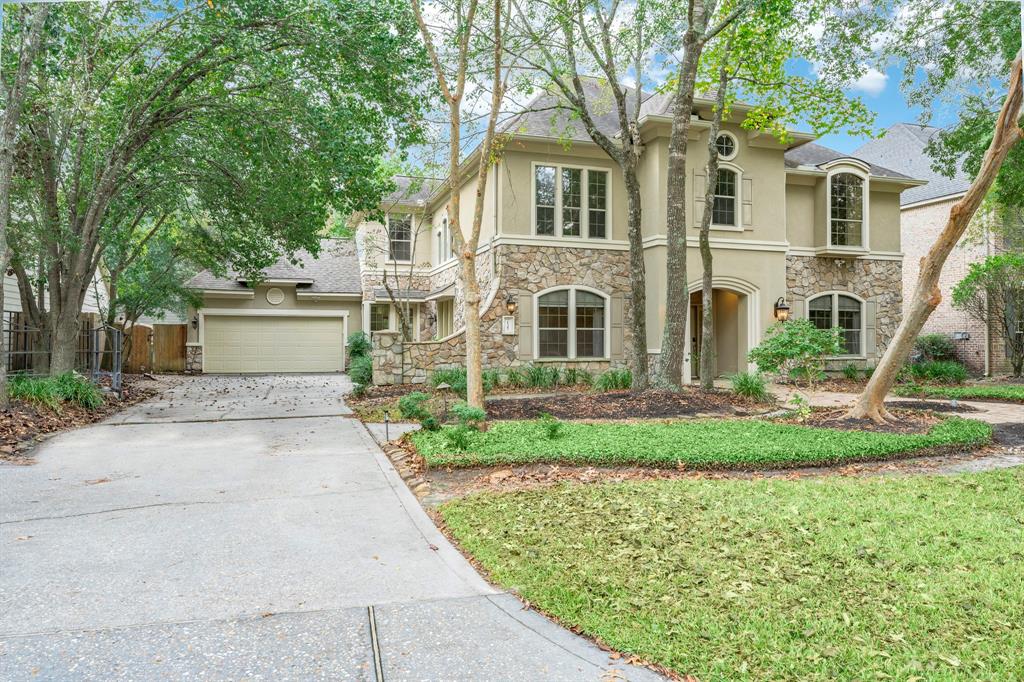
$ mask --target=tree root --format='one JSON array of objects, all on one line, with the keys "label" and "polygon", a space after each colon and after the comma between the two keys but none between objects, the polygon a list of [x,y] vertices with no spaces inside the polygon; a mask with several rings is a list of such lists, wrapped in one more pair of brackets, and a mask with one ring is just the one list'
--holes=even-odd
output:
[{"label": "tree root", "polygon": [[898,421],[898,418],[887,410],[883,404],[863,406],[858,402],[846,413],[845,418],[852,419],[870,419],[877,424],[883,424]]}]

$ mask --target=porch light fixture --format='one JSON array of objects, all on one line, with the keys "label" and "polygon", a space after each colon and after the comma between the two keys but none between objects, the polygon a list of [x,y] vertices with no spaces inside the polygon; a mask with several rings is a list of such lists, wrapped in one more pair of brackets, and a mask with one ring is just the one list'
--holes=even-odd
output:
[{"label": "porch light fixture", "polygon": [[774,304],[774,317],[781,322],[785,322],[789,319],[790,307],[785,301],[784,297],[780,296]]},{"label": "porch light fixture", "polygon": [[191,320],[191,325],[194,330],[197,330],[199,325],[199,319],[198,315],[194,315],[192,319]]},{"label": "porch light fixture", "polygon": [[505,305],[508,315],[515,315],[517,308],[517,302],[514,296],[510,292],[505,300]]}]

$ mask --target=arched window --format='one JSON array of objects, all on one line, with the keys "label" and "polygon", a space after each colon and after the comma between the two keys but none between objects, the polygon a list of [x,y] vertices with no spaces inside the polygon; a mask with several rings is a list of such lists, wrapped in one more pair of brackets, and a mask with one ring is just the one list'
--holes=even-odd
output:
[{"label": "arched window", "polygon": [[542,293],[536,297],[537,327],[537,337],[536,354],[538,358],[555,358],[574,359],[607,357],[608,306],[610,300],[602,294],[581,288],[570,287]]},{"label": "arched window", "polygon": [[865,204],[864,178],[850,172],[841,172],[830,176],[829,196],[830,200],[830,244],[834,246],[863,247]]},{"label": "arched window", "polygon": [[864,321],[863,302],[855,297],[839,293],[827,293],[811,299],[808,305],[808,318],[819,329],[830,329],[838,326],[841,330],[845,355],[862,355],[864,351],[863,340]]},{"label": "arched window", "polygon": [[712,223],[716,225],[729,226],[737,226],[738,172],[722,167],[718,172],[715,185],[712,215]]}]

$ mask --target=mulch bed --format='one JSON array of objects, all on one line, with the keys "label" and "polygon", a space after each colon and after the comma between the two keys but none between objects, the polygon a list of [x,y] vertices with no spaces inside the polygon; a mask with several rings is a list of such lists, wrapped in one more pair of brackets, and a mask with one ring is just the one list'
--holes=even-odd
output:
[{"label": "mulch bed", "polygon": [[499,420],[534,419],[545,413],[561,419],[600,419],[604,420],[658,418],[704,415],[742,415],[763,413],[768,410],[768,406],[741,399],[730,392],[721,390],[703,391],[688,389],[677,392],[652,390],[640,393],[621,391],[601,393],[572,393],[553,397],[523,398],[512,398],[488,401],[487,410],[489,418]]},{"label": "mulch bed", "polygon": [[36,445],[54,433],[95,423],[129,406],[153,396],[162,389],[162,383],[142,377],[125,376],[123,387],[124,399],[118,400],[114,394],[105,394],[105,404],[93,411],[71,404],[64,405],[59,412],[31,402],[16,400],[11,401],[9,409],[0,412],[0,461],[22,464],[32,463],[31,452]]},{"label": "mulch bed", "polygon": [[848,408],[818,408],[813,410],[804,419],[794,413],[775,419],[780,422],[814,427],[856,431],[865,431],[881,433],[916,434],[925,434],[943,419],[927,410],[914,410],[889,407],[890,411],[899,421],[889,421],[879,424],[869,419],[852,419],[845,416],[848,412]]},{"label": "mulch bed", "polygon": [[930,410],[930,411],[948,413],[964,413],[979,412],[978,408],[958,402],[955,406],[949,401],[943,402],[937,399],[931,400],[887,400],[886,403],[891,412],[894,406],[905,409]]}]

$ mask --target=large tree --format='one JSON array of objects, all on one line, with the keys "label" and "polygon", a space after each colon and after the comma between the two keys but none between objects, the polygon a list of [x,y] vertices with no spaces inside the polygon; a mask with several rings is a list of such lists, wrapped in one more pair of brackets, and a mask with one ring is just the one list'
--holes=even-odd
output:
[{"label": "large tree", "polygon": [[[963,198],[952,207],[945,226],[922,261],[918,281],[906,299],[902,321],[870,380],[849,415],[883,422],[889,415],[883,403],[928,317],[943,298],[938,282],[943,266],[984,201],[1008,159],[1024,137],[1022,122],[1024,91],[1022,76],[1020,8],[1012,3],[983,3],[949,0],[937,8],[933,1],[907,0],[899,5],[900,25],[891,33],[884,53],[902,59],[907,77],[903,85],[912,103],[928,103],[930,112],[932,102],[968,98],[972,105],[964,110],[962,124],[977,118],[977,107],[987,110],[993,128],[975,169],[975,178]],[[875,15],[892,14],[893,8],[885,4]]]},{"label": "large tree", "polygon": [[[14,12],[14,17],[7,16],[4,24],[14,27],[10,33],[18,33],[17,65],[10,85],[5,78],[0,78],[0,94],[3,98],[3,113],[0,122],[0,277],[5,277],[8,260],[7,231],[11,207],[11,190],[14,165],[14,147],[20,124],[30,73],[40,45],[45,24],[50,9],[48,4],[38,4],[30,14],[26,8],[18,7]],[[6,334],[0,333],[0,408],[7,408],[8,398],[6,384]],[[4,290],[0,286],[0,316],[4,308]],[[4,19],[2,6],[0,6],[0,20]],[[4,70],[0,53],[0,72]]]},{"label": "large tree", "polygon": [[[512,71],[505,62],[504,40],[510,13],[505,0],[493,0],[489,12],[476,0],[442,0],[427,6],[432,13],[429,21],[419,0],[411,0],[421,36],[433,66],[436,83],[447,106],[448,164],[447,188],[449,195],[446,212],[459,264],[459,276],[463,289],[467,382],[467,401],[472,407],[484,408],[480,311],[481,295],[476,269],[477,257],[484,208],[484,198],[488,174],[500,149],[496,132],[497,122]],[[464,167],[461,159],[464,110],[468,80],[475,72],[480,74],[482,86],[490,91],[490,103],[482,140],[476,151],[475,161]],[[468,224],[462,219],[461,196],[463,182],[468,179],[475,191],[472,216]]]},{"label": "large tree", "polygon": [[[517,20],[513,27],[525,40],[516,46],[525,64],[537,70],[565,104],[560,110],[569,112],[580,121],[589,136],[621,169],[626,190],[631,294],[629,318],[632,343],[629,351],[634,391],[644,390],[649,386],[648,350],[646,320],[646,280],[642,228],[642,198],[638,172],[643,145],[638,129],[644,83],[655,85],[648,75],[658,55],[659,33],[664,23],[663,7],[648,0],[640,0],[627,6],[618,2],[607,3],[600,0],[514,0]],[[613,131],[604,131],[595,120],[609,105],[615,115],[616,126]],[[588,75],[596,77],[599,87],[588,87],[583,79]]]},{"label": "large tree", "polygon": [[708,129],[703,212],[700,218],[699,248],[702,262],[702,287],[701,352],[699,358],[701,388],[709,389],[713,387],[714,369],[713,252],[710,239],[719,166],[718,135],[733,106],[740,101],[745,111],[741,124],[746,129],[769,133],[784,143],[791,138],[790,130],[797,125],[809,126],[817,136],[842,129],[868,135],[874,117],[861,100],[844,92],[846,84],[856,76],[856,69],[835,69],[810,77],[792,71],[788,65],[798,56],[813,62],[819,60],[818,45],[807,35],[806,26],[831,4],[831,0],[777,0],[741,17],[707,46],[701,63],[698,85],[712,93],[715,101]]},{"label": "large tree", "polygon": [[143,0],[136,2],[63,4],[55,7],[26,93],[27,115],[20,138],[12,242],[12,264],[20,283],[23,308],[49,338],[52,374],[72,369],[81,306],[97,268],[111,244],[127,243],[171,212],[187,219],[192,259],[216,270],[233,269],[255,275],[279,256],[304,248],[316,254],[328,211],[373,210],[389,186],[377,170],[384,152],[417,140],[422,76],[426,66],[408,6],[401,0],[280,0],[269,4],[260,0]]}]

